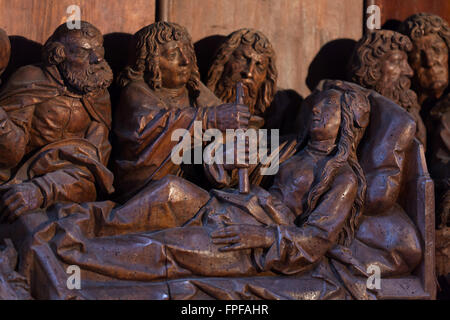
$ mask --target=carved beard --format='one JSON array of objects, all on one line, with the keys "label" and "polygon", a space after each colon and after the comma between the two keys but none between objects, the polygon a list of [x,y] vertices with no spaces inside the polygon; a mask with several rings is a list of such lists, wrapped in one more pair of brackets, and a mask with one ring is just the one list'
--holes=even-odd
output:
[{"label": "carved beard", "polygon": [[417,108],[418,104],[417,100],[417,96],[414,91],[410,89],[411,83],[410,79],[406,76],[402,76],[399,80],[389,85],[381,82],[377,83],[375,90],[382,95],[390,99],[408,111],[412,108]]},{"label": "carved beard", "polygon": [[[235,81],[227,77],[223,77],[217,85],[215,93],[221,100],[227,103],[232,103],[236,101],[236,85],[238,81]],[[251,84],[242,81],[244,90],[244,105],[248,106],[251,114],[260,115],[259,108],[255,109],[257,100],[258,93],[253,83]]]},{"label": "carved beard", "polygon": [[85,94],[97,91],[108,88],[112,82],[113,78],[113,73],[110,67],[105,60],[100,62],[100,63],[92,65],[90,63],[86,68],[79,70],[74,70],[71,66],[64,62],[60,64],[60,70],[66,82],[77,90]]}]

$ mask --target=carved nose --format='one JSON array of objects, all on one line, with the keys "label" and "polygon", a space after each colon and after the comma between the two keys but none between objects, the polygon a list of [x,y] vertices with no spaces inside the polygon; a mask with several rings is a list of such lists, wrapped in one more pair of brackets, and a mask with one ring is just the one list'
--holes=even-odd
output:
[{"label": "carved nose", "polygon": [[412,77],[414,73],[413,72],[412,68],[410,66],[407,62],[405,62],[404,69],[404,74],[409,77]]},{"label": "carved nose", "polygon": [[90,55],[90,63],[92,64],[96,64],[100,63],[103,59],[102,57],[94,52],[93,51]]},{"label": "carved nose", "polygon": [[189,60],[185,54],[183,53],[181,53],[180,65],[184,66],[188,65],[189,61]]},{"label": "carved nose", "polygon": [[431,67],[434,65],[435,61],[435,57],[431,50],[425,50],[427,51],[422,51],[422,57],[423,65],[427,67]]},{"label": "carved nose", "polygon": [[242,77],[245,78],[252,78],[253,76],[253,74],[254,64],[252,63],[246,67],[241,74]]}]

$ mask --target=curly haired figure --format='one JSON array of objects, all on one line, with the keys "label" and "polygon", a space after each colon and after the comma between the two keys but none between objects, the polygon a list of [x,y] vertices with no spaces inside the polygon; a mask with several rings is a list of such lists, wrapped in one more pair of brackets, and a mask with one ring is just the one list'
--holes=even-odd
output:
[{"label": "curly haired figure", "polygon": [[413,71],[409,65],[407,53],[412,50],[412,43],[407,37],[399,33],[388,30],[378,30],[367,34],[357,43],[349,65],[349,79],[354,82],[364,87],[375,90],[382,95],[392,100],[405,109],[412,115],[416,122],[417,126],[416,136],[422,144],[426,147],[426,130],[420,115],[420,109],[415,92],[410,89]]}]

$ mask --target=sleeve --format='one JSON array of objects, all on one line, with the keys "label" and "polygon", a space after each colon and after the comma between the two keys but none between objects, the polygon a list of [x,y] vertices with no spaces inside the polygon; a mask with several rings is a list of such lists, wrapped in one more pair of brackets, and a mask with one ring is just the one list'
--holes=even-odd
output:
[{"label": "sleeve", "polygon": [[42,207],[48,207],[57,202],[63,202],[78,203],[96,201],[99,194],[103,196],[114,192],[113,184],[113,175],[100,160],[98,149],[84,139],[80,139],[69,143],[62,141],[51,148],[41,151],[32,162],[29,163],[26,169],[28,181],[37,185],[40,189],[44,197],[44,202]]},{"label": "sleeve", "polygon": [[356,197],[357,189],[357,183],[356,178],[353,173],[350,173],[337,176],[330,189],[320,198],[320,202],[310,215],[307,220],[301,227],[293,226],[277,226],[277,239],[267,251],[259,257],[260,265],[263,270],[270,270],[287,274],[293,274],[301,271],[320,260],[337,242],[339,234],[342,230],[345,222],[351,212],[353,203]]},{"label": "sleeve", "polygon": [[[192,107],[178,108],[167,106],[147,92],[139,88],[128,88],[122,94],[122,98],[116,111],[114,131],[118,142],[118,152],[115,164],[116,185],[119,193],[128,193],[138,189],[151,180],[156,180],[168,174],[176,174],[180,170],[180,165],[171,160],[172,150],[183,142],[178,154],[184,159],[184,150],[191,149],[194,141],[195,131],[204,131],[206,119],[206,108],[196,108]],[[189,143],[188,138],[191,138]]]},{"label": "sleeve", "polygon": [[31,125],[31,122],[34,111],[34,105],[7,113],[0,107],[0,169],[8,169],[16,167],[24,157],[29,139],[29,129]]},{"label": "sleeve", "polygon": [[97,194],[95,180],[94,176],[85,168],[75,166],[71,163],[67,163],[65,168],[52,172],[46,174],[42,176],[33,179],[30,181],[39,187],[44,197],[44,202],[42,207],[46,208],[57,202],[65,202],[76,203],[89,202],[97,200]]},{"label": "sleeve", "polygon": [[103,124],[94,120],[89,127],[86,135],[86,139],[99,149],[99,154],[101,163],[106,166],[108,163],[112,148],[109,139],[109,131],[107,127]]}]

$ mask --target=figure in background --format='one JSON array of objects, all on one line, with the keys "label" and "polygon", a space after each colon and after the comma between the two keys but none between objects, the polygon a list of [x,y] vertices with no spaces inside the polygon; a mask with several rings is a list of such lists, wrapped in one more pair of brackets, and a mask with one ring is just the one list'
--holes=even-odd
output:
[{"label": "figure in background", "polygon": [[225,102],[234,102],[236,95],[236,82],[243,82],[245,95],[244,104],[249,106],[251,114],[264,118],[265,123],[264,127],[268,129],[280,129],[280,135],[294,133],[295,119],[302,100],[298,94],[291,90],[282,90],[277,88],[277,82],[278,74],[276,66],[276,54],[269,40],[262,32],[252,29],[244,28],[231,33],[218,50],[208,73],[207,86],[221,99]]},{"label": "figure in background", "polygon": [[409,62],[414,71],[412,87],[418,95],[422,110],[422,116],[425,121],[428,138],[427,161],[430,173],[435,183],[435,194],[436,226],[440,229],[436,231],[436,266],[442,288],[448,287],[450,283],[450,179],[450,99],[449,76],[450,28],[447,22],[439,16],[427,13],[418,13],[407,18],[400,26],[400,31],[409,37],[413,43],[413,47],[409,54]]},{"label": "figure in background", "polygon": [[[244,28],[231,33],[217,51],[215,58],[208,73],[207,85],[221,100],[232,103],[236,98],[236,86],[238,82],[242,82],[244,89],[244,104],[249,106],[250,112],[255,120],[250,122],[250,127],[257,129],[261,128],[268,129],[268,140],[272,139],[270,129],[279,129],[280,148],[270,151],[272,155],[279,153],[279,164],[295,153],[296,137],[297,115],[301,105],[302,99],[294,90],[284,90],[277,88],[276,54],[269,40],[262,32],[252,29]],[[238,170],[230,170],[225,166],[214,164],[205,166],[205,171],[211,185],[216,188],[235,187],[238,183]],[[269,186],[273,181],[273,177],[263,176],[259,174],[261,166],[261,158],[255,164],[251,164],[248,169],[251,183],[260,185]]]},{"label": "figure in background", "polygon": [[112,193],[112,175],[106,168],[111,149],[108,137],[111,124],[110,98],[106,88],[112,83],[113,73],[104,59],[103,37],[98,29],[89,23],[82,21],[80,29],[69,29],[65,23],[59,26],[45,44],[43,51],[43,63],[39,65],[30,65],[22,67],[12,75],[0,93],[0,185],[0,209],[2,221],[12,221],[21,215],[41,208],[45,209],[58,202],[74,202],[95,201],[98,196]]},{"label": "figure in background", "polygon": [[428,140],[427,160],[431,176],[435,182],[436,202],[436,211],[438,218],[438,224],[443,229],[450,221],[449,215],[450,209],[450,109],[449,72],[450,28],[447,22],[439,16],[426,13],[418,13],[407,18],[400,27],[400,31],[409,37],[413,43],[413,47],[409,54],[409,62],[414,71],[412,87],[417,94],[422,108],[422,114],[427,128]]},{"label": "figure in background", "polygon": [[201,83],[191,38],[186,29],[174,23],[158,22],[139,30],[134,37],[136,48],[134,63],[125,69],[119,80],[123,88],[116,114],[114,131],[117,138],[117,153],[115,163],[115,176],[118,193],[121,199],[128,199],[151,181],[158,180],[169,174],[181,176],[186,174],[182,167],[171,160],[171,151],[180,141],[172,141],[172,133],[178,129],[186,129],[194,136],[194,121],[200,121],[202,130],[213,128],[223,131],[230,129],[247,128],[250,115],[246,106],[234,104],[224,104],[207,88]]},{"label": "figure in background", "polygon": [[375,30],[374,32],[368,33],[357,43],[353,54],[349,64],[349,79],[354,82],[366,88],[371,89],[390,99],[405,109],[412,115],[416,122],[416,136],[421,143],[426,147],[426,130],[420,115],[420,106],[417,101],[417,96],[410,88],[413,71],[409,65],[407,53],[413,48],[410,40],[402,34],[388,30]]}]

